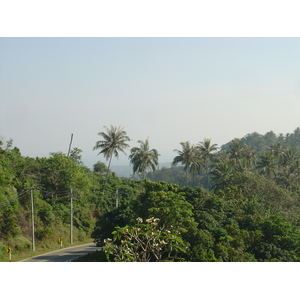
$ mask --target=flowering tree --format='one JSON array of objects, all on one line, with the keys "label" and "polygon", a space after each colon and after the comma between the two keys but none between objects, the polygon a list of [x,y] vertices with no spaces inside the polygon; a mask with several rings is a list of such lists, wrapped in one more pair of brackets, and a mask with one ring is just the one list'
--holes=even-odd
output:
[{"label": "flowering tree", "polygon": [[152,217],[143,222],[142,218],[137,218],[137,225],[135,226],[116,227],[116,229],[113,233],[113,239],[105,239],[106,246],[102,248],[106,255],[108,262],[112,259],[117,262],[150,262],[173,261],[183,261],[184,259],[178,255],[181,253],[186,253],[187,248],[180,236],[179,232],[173,232],[158,227],[159,219]]}]

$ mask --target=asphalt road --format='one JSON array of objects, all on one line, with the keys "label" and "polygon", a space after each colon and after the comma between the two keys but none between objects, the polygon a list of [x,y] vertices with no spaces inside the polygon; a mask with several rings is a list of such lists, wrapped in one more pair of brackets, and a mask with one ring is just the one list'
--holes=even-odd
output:
[{"label": "asphalt road", "polygon": [[65,248],[58,250],[33,257],[20,261],[21,262],[67,262],[79,257],[96,251],[101,249],[98,247],[96,247],[94,243],[91,243],[87,244]]}]

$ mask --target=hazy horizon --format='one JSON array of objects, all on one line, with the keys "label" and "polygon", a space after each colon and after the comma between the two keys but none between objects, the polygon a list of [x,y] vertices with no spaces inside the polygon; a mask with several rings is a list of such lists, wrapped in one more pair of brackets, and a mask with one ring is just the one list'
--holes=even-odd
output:
[{"label": "hazy horizon", "polygon": [[[98,161],[106,161],[92,149],[99,138],[98,132],[105,130],[103,126],[122,126],[132,140],[130,146],[138,146],[137,141],[149,138],[150,147],[159,150],[161,163],[172,161],[176,154],[173,150],[180,149],[180,142],[190,141],[193,145],[208,138],[220,146],[235,138],[241,138],[249,133],[256,132],[263,134],[269,131],[280,133],[292,133],[299,125],[300,62],[298,58],[300,50],[300,38],[0,38],[0,134],[6,141],[11,138],[24,156],[39,157],[48,157],[50,152],[62,151],[67,154],[71,134],[75,134],[72,146],[82,150],[82,160],[89,168]],[[113,158],[112,165],[129,165],[128,156],[120,154],[119,160]]]}]

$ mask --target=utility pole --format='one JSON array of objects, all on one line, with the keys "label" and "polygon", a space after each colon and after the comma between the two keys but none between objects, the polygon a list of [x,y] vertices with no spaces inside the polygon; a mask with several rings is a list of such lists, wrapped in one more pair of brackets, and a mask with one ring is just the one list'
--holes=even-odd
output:
[{"label": "utility pole", "polygon": [[118,208],[118,190],[116,190],[116,208]]},{"label": "utility pole", "polygon": [[31,199],[31,217],[32,217],[31,219],[32,223],[31,221],[32,229],[32,251],[35,251],[35,243],[34,228],[34,215],[33,200],[33,188],[30,189]]},{"label": "utility pole", "polygon": [[71,187],[70,196],[70,244],[74,243],[73,242],[73,202],[72,204],[73,200],[73,190]]},{"label": "utility pole", "polygon": [[67,157],[69,157],[70,154],[71,146],[73,138],[73,132],[71,135],[71,138],[68,151]]}]

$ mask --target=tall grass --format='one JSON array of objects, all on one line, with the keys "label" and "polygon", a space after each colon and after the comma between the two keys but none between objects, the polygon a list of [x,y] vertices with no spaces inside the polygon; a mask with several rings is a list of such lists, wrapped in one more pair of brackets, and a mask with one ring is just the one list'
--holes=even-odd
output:
[{"label": "tall grass", "polygon": [[32,251],[32,240],[23,236],[10,237],[5,240],[0,240],[0,262],[9,262],[9,254],[5,253],[7,248],[12,248],[12,262],[18,261],[34,256],[60,249],[61,245],[58,241],[58,237],[62,237],[62,246],[64,248],[78,245],[93,242],[89,235],[79,231],[75,228],[73,232],[73,244],[70,243],[70,233],[66,231],[64,232],[59,232],[46,239],[41,240],[35,239],[35,251]]}]

